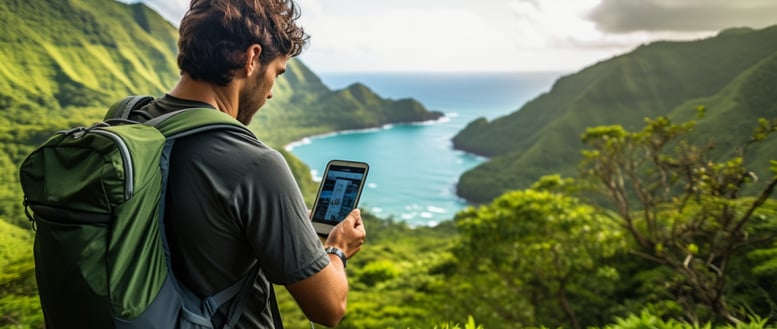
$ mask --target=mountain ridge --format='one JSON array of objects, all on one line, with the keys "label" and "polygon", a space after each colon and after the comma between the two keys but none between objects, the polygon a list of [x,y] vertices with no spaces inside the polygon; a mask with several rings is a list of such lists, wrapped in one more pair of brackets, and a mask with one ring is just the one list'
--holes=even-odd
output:
[{"label": "mountain ridge", "polygon": [[[579,151],[583,146],[580,137],[586,127],[619,124],[630,130],[642,127],[644,118],[665,115],[678,120],[692,120],[699,101],[718,95],[746,72],[777,53],[777,25],[758,30],[750,29],[727,29],[713,37],[690,41],[660,41],[638,47],[632,51],[600,62],[557,80],[549,91],[528,102],[517,111],[489,122],[483,118],[473,121],[453,139],[455,148],[489,157],[489,161],[463,174],[457,188],[459,195],[473,202],[486,202],[506,191],[527,187],[542,175],[554,173],[574,176],[580,157]],[[755,128],[757,116],[775,117],[774,111],[759,109],[744,116],[736,124]],[[708,109],[708,115],[736,116],[734,108],[714,106]],[[698,130],[712,134],[705,126],[722,129],[721,125],[708,119],[698,120]],[[763,84],[747,87],[749,91],[755,92],[768,86]],[[754,163],[769,163],[756,154]],[[767,102],[777,101],[770,93],[765,98]],[[756,165],[762,170],[768,165]]]}]

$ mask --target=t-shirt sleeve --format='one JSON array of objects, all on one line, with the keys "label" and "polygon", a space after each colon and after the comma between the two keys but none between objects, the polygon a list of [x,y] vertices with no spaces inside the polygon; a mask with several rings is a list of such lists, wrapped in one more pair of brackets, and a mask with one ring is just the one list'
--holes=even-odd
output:
[{"label": "t-shirt sleeve", "polygon": [[236,211],[246,234],[246,240],[253,250],[264,272],[270,281],[276,284],[285,285],[291,284],[307,278],[320,271],[329,263],[329,259],[323,249],[320,241],[308,217],[308,211],[298,186],[284,158],[277,151],[267,148],[258,153],[250,168],[246,170],[245,176],[235,193]]}]

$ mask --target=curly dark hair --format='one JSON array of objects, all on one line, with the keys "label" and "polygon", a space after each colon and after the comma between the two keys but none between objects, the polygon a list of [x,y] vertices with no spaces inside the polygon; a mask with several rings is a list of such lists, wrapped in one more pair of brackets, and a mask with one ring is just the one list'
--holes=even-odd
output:
[{"label": "curly dark hair", "polygon": [[296,22],[300,15],[298,8],[293,0],[192,0],[189,9],[184,16],[179,27],[179,42],[178,65],[182,72],[189,74],[193,79],[210,81],[222,85],[226,85],[233,80],[233,71],[243,66],[245,50],[253,44],[259,44],[262,48],[260,62],[265,65],[280,56],[294,57],[300,54],[309,37]]}]

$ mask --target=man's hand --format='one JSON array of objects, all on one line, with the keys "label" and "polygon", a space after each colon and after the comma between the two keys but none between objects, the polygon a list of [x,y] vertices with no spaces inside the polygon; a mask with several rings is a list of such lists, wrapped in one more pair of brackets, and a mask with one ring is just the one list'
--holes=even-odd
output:
[{"label": "man's hand", "polygon": [[359,209],[353,209],[346,218],[333,228],[333,229],[328,236],[324,246],[332,246],[341,249],[349,259],[360,250],[366,239],[366,231],[362,221],[361,214]]}]

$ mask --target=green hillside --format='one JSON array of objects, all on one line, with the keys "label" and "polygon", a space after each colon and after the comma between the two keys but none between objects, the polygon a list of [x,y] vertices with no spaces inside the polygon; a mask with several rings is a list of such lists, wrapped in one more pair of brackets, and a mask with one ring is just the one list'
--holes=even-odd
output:
[{"label": "green hillside", "polygon": [[0,64],[0,88],[3,109],[20,108],[26,110],[57,110],[70,107],[101,106],[117,97],[130,93],[160,93],[177,81],[175,62],[175,30],[154,12],[142,5],[126,5],[111,1],[24,1],[10,0],[0,10],[0,17],[3,21],[0,39],[3,60]]},{"label": "green hillside", "polygon": [[[643,126],[644,118],[666,115],[673,119],[684,121],[694,117],[697,106],[706,106],[706,117],[698,122],[699,134],[718,143],[721,154],[731,152],[724,147],[732,145],[733,138],[746,139],[760,117],[777,118],[777,102],[775,60],[777,53],[777,26],[759,30],[743,29],[727,30],[712,38],[685,42],[658,42],[642,46],[627,54],[604,61],[558,80],[550,91],[534,99],[512,114],[488,122],[484,119],[473,121],[453,139],[456,148],[490,157],[489,161],[465,173],[460,179],[458,194],[471,201],[486,202],[506,191],[527,187],[543,175],[555,173],[574,175],[580,159],[581,135],[586,127],[619,124],[630,130]],[[767,170],[769,152],[755,152],[749,157],[759,170]],[[777,141],[759,146],[764,150],[777,148]]]},{"label": "green hillside", "polygon": [[340,90],[330,91],[321,83],[319,78],[312,74],[302,65],[297,65],[293,70],[298,71],[306,70],[308,74],[301,75],[301,82],[309,92],[303,93],[295,92],[300,88],[295,86],[290,99],[277,100],[273,98],[271,102],[257,114],[251,125],[261,138],[273,145],[283,145],[305,137],[335,131],[370,128],[390,123],[406,123],[439,119],[443,114],[439,112],[430,112],[420,103],[413,99],[394,100],[381,98],[365,85],[356,83]]}]

